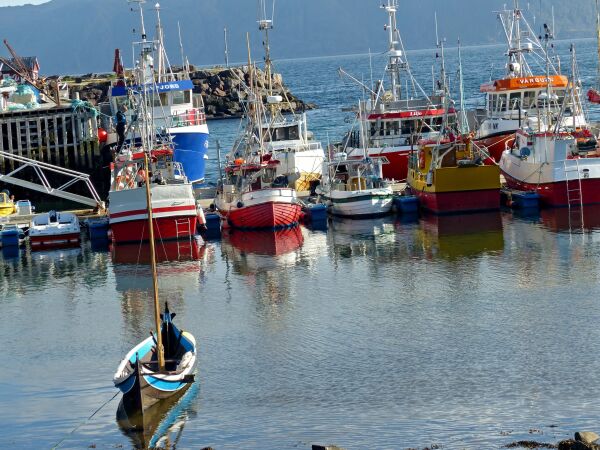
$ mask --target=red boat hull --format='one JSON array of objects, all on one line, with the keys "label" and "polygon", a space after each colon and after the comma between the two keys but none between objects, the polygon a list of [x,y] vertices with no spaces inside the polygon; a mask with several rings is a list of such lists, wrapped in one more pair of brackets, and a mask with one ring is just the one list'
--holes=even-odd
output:
[{"label": "red boat hull", "polygon": [[[499,162],[505,149],[512,146],[514,142],[515,138],[515,131],[511,131],[501,134],[494,135],[486,138],[475,140],[475,142],[478,146],[486,148],[488,152],[495,162]],[[489,163],[493,163],[490,160]]]},{"label": "red boat hull", "polygon": [[[546,206],[568,206],[567,190],[566,181],[562,181],[551,183],[536,184],[520,181],[512,177],[503,171],[507,186],[513,189],[528,191],[536,191],[540,196],[541,203]],[[587,179],[581,179],[582,204],[600,204],[600,179],[596,178],[589,178]],[[578,196],[571,199],[571,205],[579,205],[578,193],[574,191],[573,197]],[[569,189],[577,189],[578,180],[569,181]]]},{"label": "red boat hull", "polygon": [[[184,239],[194,235],[196,230],[197,216],[187,216],[163,217],[153,219],[154,237],[156,241],[167,240]],[[112,240],[116,243],[138,243],[141,241],[149,241],[149,228],[147,219],[140,219],[136,220],[126,221],[111,224]]]},{"label": "red boat hull", "polygon": [[418,197],[421,207],[436,214],[447,214],[495,210],[500,208],[500,193],[499,189],[488,189],[486,190],[452,192],[445,192],[437,193],[413,190],[413,193]]},{"label": "red boat hull", "polygon": [[246,206],[241,208],[232,209],[227,216],[227,220],[232,227],[240,229],[272,229],[283,228],[295,225],[299,223],[301,212],[301,206],[295,203],[277,202],[267,202],[258,204]]},{"label": "red boat hull", "polygon": [[80,243],[80,233],[69,233],[67,234],[58,235],[36,236],[30,236],[30,244],[33,249],[43,248],[71,246]]}]

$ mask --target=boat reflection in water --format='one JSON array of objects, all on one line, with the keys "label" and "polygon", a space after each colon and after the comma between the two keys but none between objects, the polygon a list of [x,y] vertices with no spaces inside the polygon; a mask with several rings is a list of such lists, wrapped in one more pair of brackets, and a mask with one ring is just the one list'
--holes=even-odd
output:
[{"label": "boat reflection in water", "polygon": [[[154,323],[150,320],[152,307],[148,300],[148,296],[152,289],[153,284],[152,277],[147,267],[142,267],[150,264],[150,250],[148,242],[140,245],[111,245],[112,266],[115,282],[115,288],[121,295],[121,304],[123,317],[129,328],[140,333]],[[156,247],[157,270],[159,277],[159,288],[161,295],[172,307],[173,311],[179,312],[184,310],[185,290],[197,292],[204,279],[204,263],[208,256],[207,247],[203,241],[189,240],[157,242]]]},{"label": "boat reflection in water", "polygon": [[235,268],[240,274],[251,273],[278,268],[295,263],[297,258],[297,250],[302,246],[304,239],[301,227],[297,226],[280,230],[263,230],[251,231],[231,230],[223,236],[221,246],[224,253],[233,260]]},{"label": "boat reflection in water", "polygon": [[501,215],[499,211],[453,215],[439,215],[427,214],[422,218],[420,231],[425,257],[433,259],[439,256],[450,259],[477,256],[487,252],[493,252],[504,251],[504,239]]},{"label": "boat reflection in water", "polygon": [[176,394],[150,407],[142,413],[137,408],[129,409],[126,402],[121,399],[116,414],[117,423],[123,434],[129,437],[135,449],[145,449],[176,448],[187,420],[195,412],[193,406],[199,391],[199,383],[193,383]]},{"label": "boat reflection in water", "polygon": [[[205,248],[204,241],[200,238],[184,240],[158,241],[156,245],[156,253],[157,263],[177,261],[189,261],[198,260],[203,257]],[[112,245],[112,255],[114,263],[123,264],[150,264],[150,247],[148,243],[142,243],[144,244]]]},{"label": "boat reflection in water", "polygon": [[363,256],[376,257],[383,253],[387,255],[396,240],[394,218],[390,216],[380,218],[355,220],[347,218],[333,217],[330,223],[330,232],[327,237],[332,245],[334,258],[349,258],[353,256]]},{"label": "boat reflection in water", "polygon": [[281,310],[272,307],[276,305],[287,305],[290,299],[296,295],[293,275],[290,275],[289,267],[296,264],[300,257],[300,249],[304,241],[303,228],[296,226],[289,229],[252,231],[232,230],[222,236],[221,247],[228,269],[232,269],[233,273],[244,276],[244,282],[266,315],[277,320],[281,315]]},{"label": "boat reflection in water", "polygon": [[576,232],[591,231],[600,229],[600,205],[584,205],[583,208],[549,208],[541,209],[539,213],[542,224],[549,230],[557,232]]}]

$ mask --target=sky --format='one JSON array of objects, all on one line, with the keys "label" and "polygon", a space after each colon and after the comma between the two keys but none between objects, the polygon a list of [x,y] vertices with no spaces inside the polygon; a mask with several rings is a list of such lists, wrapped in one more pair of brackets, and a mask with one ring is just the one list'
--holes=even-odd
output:
[{"label": "sky", "polygon": [[39,4],[44,3],[50,1],[48,0],[0,0],[0,7],[3,6],[14,6],[28,4]]}]

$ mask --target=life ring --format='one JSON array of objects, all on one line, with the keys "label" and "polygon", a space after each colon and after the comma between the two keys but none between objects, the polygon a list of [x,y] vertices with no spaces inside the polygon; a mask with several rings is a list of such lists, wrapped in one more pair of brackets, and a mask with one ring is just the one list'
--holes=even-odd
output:
[{"label": "life ring", "polygon": [[420,149],[418,153],[419,168],[422,169],[426,168],[425,167],[425,151],[422,149]]}]

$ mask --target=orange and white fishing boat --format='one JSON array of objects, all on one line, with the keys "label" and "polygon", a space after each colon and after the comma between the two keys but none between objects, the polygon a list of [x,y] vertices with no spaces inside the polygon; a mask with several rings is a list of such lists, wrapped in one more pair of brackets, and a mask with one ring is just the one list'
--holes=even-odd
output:
[{"label": "orange and white fishing boat", "polygon": [[388,13],[389,22],[385,27],[389,37],[388,58],[386,69],[390,79],[390,90],[386,91],[381,80],[373,90],[361,83],[362,87],[371,92],[371,98],[360,102],[358,117],[362,122],[359,130],[349,131],[343,139],[340,151],[346,153],[349,158],[363,158],[365,150],[368,157],[382,161],[383,178],[401,181],[407,177],[409,155],[420,139],[435,139],[440,133],[446,113],[451,124],[455,119],[456,111],[444,107],[444,93],[439,84],[432,95],[427,95],[413,76],[407,61],[396,21],[397,0],[388,0],[387,4],[381,7]]},{"label": "orange and white fishing boat", "polygon": [[[581,109],[574,108],[567,95],[569,84],[567,77],[560,74],[535,33],[525,19],[518,0],[514,0],[514,9],[499,12],[498,16],[504,29],[508,44],[506,72],[503,78],[490,81],[481,85],[480,89],[486,96],[486,107],[477,111],[479,126],[476,136],[476,143],[481,147],[486,148],[491,157],[497,162],[501,159],[502,153],[514,143],[515,133],[526,122],[535,129],[545,131],[557,126],[568,126],[574,128],[585,128],[587,124]],[[536,74],[532,71],[529,60],[536,60],[542,67],[547,66],[546,73]],[[544,35],[551,34],[549,28],[545,26]],[[547,95],[549,86],[551,94]]]}]

